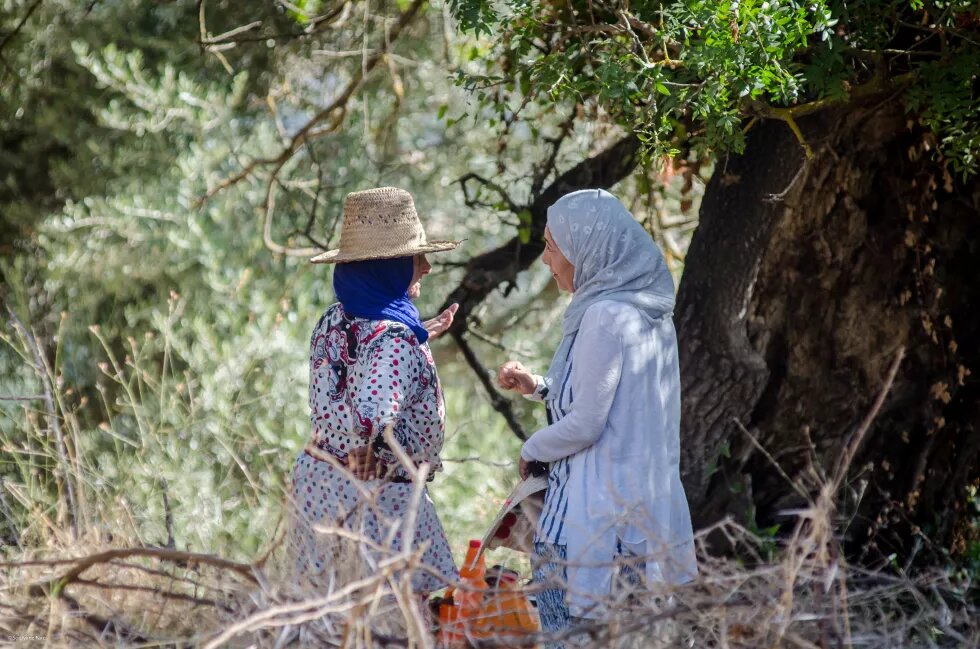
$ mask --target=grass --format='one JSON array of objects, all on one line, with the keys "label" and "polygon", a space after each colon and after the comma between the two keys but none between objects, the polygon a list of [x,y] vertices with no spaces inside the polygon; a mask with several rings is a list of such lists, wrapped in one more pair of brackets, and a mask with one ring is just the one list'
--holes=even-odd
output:
[{"label": "grass", "polygon": [[[291,571],[288,548],[284,543],[284,480],[306,433],[304,382],[299,378],[271,385],[263,378],[282,370],[273,353],[245,368],[223,368],[226,380],[215,386],[196,373],[192,357],[175,353],[181,342],[165,331],[116,347],[96,328],[90,333],[103,348],[99,382],[87,392],[65,383],[57,354],[49,367],[32,332],[21,324],[3,335],[21,363],[3,389],[17,383],[28,400],[3,401],[0,422],[0,506],[4,544],[0,561],[0,632],[30,645],[43,636],[52,645],[152,646],[246,644],[281,647],[298,640],[316,646],[432,646],[418,601],[412,597],[405,574],[419,567],[419,548],[386,549],[369,560],[363,554],[364,541],[335,528],[322,531],[336,557],[328,572],[313,581],[298,580]],[[834,476],[830,476],[785,539],[755,534],[728,519],[699,534],[700,578],[679,589],[613,593],[607,603],[611,612],[598,624],[580,630],[582,643],[596,647],[881,647],[967,647],[980,645],[980,618],[974,572],[937,569],[909,575],[896,568],[874,571],[851,565],[841,556],[837,541]],[[469,538],[479,538],[514,482],[519,443],[464,373],[448,364],[443,372],[449,428],[444,454],[445,470],[429,487],[458,559]],[[499,549],[489,559],[528,572],[525,557]],[[708,539],[721,537],[736,550],[735,556],[712,556]],[[278,360],[302,364],[301,355]]]}]

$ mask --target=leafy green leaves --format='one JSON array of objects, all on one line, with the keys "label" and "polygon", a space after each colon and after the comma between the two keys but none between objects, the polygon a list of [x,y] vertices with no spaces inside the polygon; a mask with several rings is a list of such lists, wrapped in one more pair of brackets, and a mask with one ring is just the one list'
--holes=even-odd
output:
[{"label": "leafy green leaves", "polygon": [[919,113],[921,121],[939,135],[939,149],[950,160],[955,172],[965,176],[975,172],[980,161],[980,97],[977,81],[977,72],[980,68],[980,48],[961,50],[946,60],[929,61],[918,66],[919,80],[907,93],[906,105],[910,111]]},{"label": "leafy green leaves", "polygon": [[[457,13],[471,17],[460,28],[480,33],[500,32],[492,50],[484,56],[485,74],[470,73],[467,85],[477,91],[513,81],[527,99],[570,105],[595,104],[626,128],[640,134],[653,156],[679,149],[740,149],[744,119],[757,115],[761,106],[791,109],[817,100],[849,101],[849,87],[896,77],[913,70],[923,70],[922,82],[909,93],[909,104],[938,135],[942,151],[953,158],[958,171],[976,170],[978,155],[976,80],[980,20],[964,0],[934,6],[907,0],[844,4],[836,0],[675,0],[670,2],[552,3],[541,0],[509,0],[494,14],[482,0],[454,0]],[[685,124],[686,139],[679,139],[674,124]]]},{"label": "leafy green leaves", "polygon": [[478,36],[483,35],[491,35],[498,19],[498,15],[489,0],[450,0],[449,5],[452,16],[456,19],[462,31],[471,32]]}]

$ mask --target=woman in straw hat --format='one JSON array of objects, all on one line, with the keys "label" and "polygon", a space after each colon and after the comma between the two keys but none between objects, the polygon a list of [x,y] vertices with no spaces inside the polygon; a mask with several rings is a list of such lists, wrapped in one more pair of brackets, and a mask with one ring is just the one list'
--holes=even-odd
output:
[{"label": "woman in straw hat", "polygon": [[594,618],[603,616],[603,604],[624,564],[634,568],[625,572],[629,581],[680,583],[691,580],[697,573],[689,509],[679,473],[680,388],[676,337],[672,321],[674,284],[661,251],[618,199],[603,190],[582,190],[564,196],[548,209],[543,259],[562,290],[574,293],[563,319],[563,336],[546,377],[534,375],[517,362],[508,362],[499,369],[499,385],[546,403],[549,425],[533,434],[522,447],[519,470],[525,478],[529,461],[550,463],[549,483],[534,543],[535,580],[548,588],[537,597],[543,629],[555,631],[568,627],[571,617]]},{"label": "woman in straw hat", "polygon": [[[300,573],[313,578],[329,567],[331,554],[324,545],[325,538],[311,527],[316,524],[341,526],[363,538],[359,550],[369,563],[385,558],[377,553],[401,550],[405,521],[411,519],[414,468],[428,463],[428,478],[441,469],[439,456],[444,436],[444,400],[427,340],[445,331],[452,322],[456,304],[431,321],[423,322],[411,300],[419,296],[421,280],[431,269],[424,254],[454,249],[460,242],[428,242],[409,193],[398,188],[381,188],[347,194],[339,248],[314,257],[311,262],[337,264],[333,280],[337,302],[328,308],[316,324],[311,337],[309,399],[313,432],[310,443],[294,464],[291,477],[294,506],[293,544]],[[423,595],[458,577],[447,540],[431,499],[425,494],[415,512],[412,548],[426,546],[422,559],[427,568],[412,573],[413,590]],[[414,466],[404,466],[386,440],[385,429],[389,427],[396,443]]]}]

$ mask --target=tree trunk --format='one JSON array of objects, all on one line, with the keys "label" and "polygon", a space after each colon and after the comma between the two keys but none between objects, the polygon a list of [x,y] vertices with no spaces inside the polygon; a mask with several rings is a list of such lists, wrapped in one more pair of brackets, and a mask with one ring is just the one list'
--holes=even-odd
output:
[{"label": "tree trunk", "polygon": [[[980,351],[980,288],[974,262],[980,247],[980,181],[956,182],[937,155],[934,138],[891,101],[815,115],[799,125],[815,154],[808,160],[786,123],[763,120],[750,132],[745,153],[721,160],[705,192],[699,227],[691,243],[677,306],[683,392],[682,469],[696,524],[706,525],[727,514],[761,527],[789,520],[779,512],[806,504],[799,492],[773,465],[774,460],[796,485],[813,494],[881,390],[896,350],[907,349],[898,377],[848,471],[837,509],[851,554],[910,552],[917,537],[943,549],[956,546],[969,486],[980,480]],[[770,457],[758,450],[748,435],[755,437]]]}]

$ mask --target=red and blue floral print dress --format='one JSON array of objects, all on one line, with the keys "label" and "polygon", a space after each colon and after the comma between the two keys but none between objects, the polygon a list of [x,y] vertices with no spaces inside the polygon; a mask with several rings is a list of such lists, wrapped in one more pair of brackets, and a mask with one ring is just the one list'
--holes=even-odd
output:
[{"label": "red and blue floral print dress", "polygon": [[[381,462],[388,467],[385,479],[361,481],[304,451],[295,462],[292,472],[292,492],[296,517],[292,530],[298,569],[313,576],[324,571],[329,554],[312,524],[344,525],[379,546],[401,550],[403,518],[409,508],[414,485],[382,437],[385,426],[394,421],[394,437],[416,465],[427,461],[431,473],[441,469],[439,457],[444,438],[444,403],[434,362],[428,344],[419,342],[414,333],[404,324],[386,320],[370,320],[346,314],[339,302],[329,307],[316,325],[311,340],[309,399],[313,432],[312,445],[344,464],[352,449],[370,445]],[[428,569],[414,572],[412,580],[416,592],[432,592],[458,577],[448,541],[431,499],[425,493],[417,515],[412,547],[429,542],[422,559]]]}]

